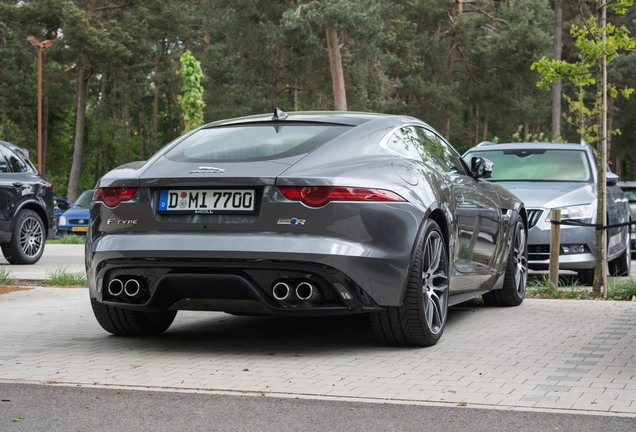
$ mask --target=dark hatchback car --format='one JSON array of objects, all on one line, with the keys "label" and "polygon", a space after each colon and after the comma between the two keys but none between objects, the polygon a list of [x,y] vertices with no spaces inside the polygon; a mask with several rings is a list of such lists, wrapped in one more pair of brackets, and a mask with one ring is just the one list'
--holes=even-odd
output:
[{"label": "dark hatchback car", "polygon": [[86,247],[86,262],[90,299],[95,316],[104,329],[114,334],[142,336],[163,333],[171,324],[178,310],[217,310],[237,314],[273,314],[305,316],[368,313],[377,336],[386,343],[423,346],[436,344],[446,325],[448,306],[482,295],[487,303],[511,307],[524,301],[527,278],[526,212],[521,202],[504,187],[483,181],[483,160],[475,158],[468,167],[457,152],[432,128],[414,117],[365,113],[302,112],[286,114],[278,110],[273,114],[226,120],[208,124],[172,142],[148,161],[125,165],[106,174],[97,184],[91,208]]},{"label": "dark hatchback car", "polygon": [[0,245],[5,259],[11,264],[33,264],[39,260],[44,250],[46,239],[55,235],[55,221],[52,185],[39,175],[37,171],[28,158],[28,152],[24,149],[0,140]]}]

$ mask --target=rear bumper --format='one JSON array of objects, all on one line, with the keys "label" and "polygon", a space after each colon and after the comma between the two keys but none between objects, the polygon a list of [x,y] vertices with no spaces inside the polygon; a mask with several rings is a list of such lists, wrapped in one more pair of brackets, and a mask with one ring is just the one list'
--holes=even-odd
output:
[{"label": "rear bumper", "polygon": [[[87,244],[86,265],[91,297],[115,306],[141,310],[172,309],[202,309],[238,312],[314,313],[319,314],[344,313],[376,309],[383,306],[394,306],[401,303],[411,256],[410,247],[387,250],[378,245],[349,242],[339,239],[305,235],[216,233],[144,234],[106,235]],[[320,292],[320,300],[309,302],[276,300],[271,289],[280,280],[289,281],[293,289],[301,281],[310,281]],[[108,285],[115,278],[125,281],[133,277],[139,279],[146,290],[142,299],[113,298],[108,291]],[[412,238],[417,234],[414,226]]]}]

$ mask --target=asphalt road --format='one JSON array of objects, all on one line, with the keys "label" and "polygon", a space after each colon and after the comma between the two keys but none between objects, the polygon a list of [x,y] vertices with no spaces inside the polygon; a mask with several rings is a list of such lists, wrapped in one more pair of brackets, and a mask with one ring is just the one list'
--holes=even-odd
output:
[{"label": "asphalt road", "polygon": [[594,431],[633,432],[636,427],[636,418],[604,415],[570,414],[554,412],[520,411],[408,404],[370,403],[334,400],[244,396],[141,390],[19,384],[0,384],[0,430],[13,432],[24,431],[70,432],[75,431],[258,431],[262,432],[299,431],[343,432],[400,431],[436,432],[445,431],[507,431],[527,432],[531,431],[588,432]]}]

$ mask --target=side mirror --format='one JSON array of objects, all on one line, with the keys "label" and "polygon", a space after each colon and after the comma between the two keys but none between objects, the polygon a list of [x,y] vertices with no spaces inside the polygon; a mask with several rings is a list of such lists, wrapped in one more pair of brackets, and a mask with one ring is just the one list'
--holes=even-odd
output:
[{"label": "side mirror", "polygon": [[606,171],[606,185],[609,186],[614,186],[618,183],[619,177],[617,174],[613,173],[608,171],[607,173]]},{"label": "side mirror", "polygon": [[494,163],[488,159],[476,156],[471,158],[471,169],[472,173],[475,178],[491,178],[493,170]]}]

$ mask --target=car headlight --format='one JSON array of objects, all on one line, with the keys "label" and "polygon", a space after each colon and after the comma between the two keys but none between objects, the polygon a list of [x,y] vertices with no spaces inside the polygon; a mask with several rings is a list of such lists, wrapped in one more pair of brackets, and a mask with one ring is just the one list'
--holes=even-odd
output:
[{"label": "car headlight", "polygon": [[66,218],[65,216],[61,216],[59,220],[59,224],[58,224],[59,226],[64,225],[68,224],[67,223]]},{"label": "car headlight", "polygon": [[[588,220],[592,219],[594,215],[595,207],[592,203],[587,205],[578,205],[559,208],[561,211],[561,220]],[[547,221],[551,220],[551,213],[549,211]]]}]

